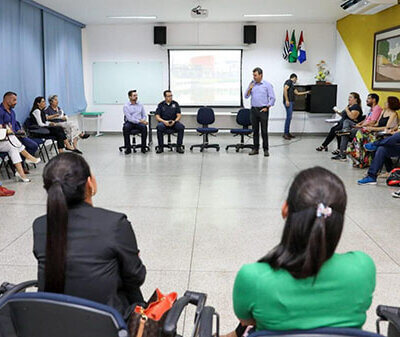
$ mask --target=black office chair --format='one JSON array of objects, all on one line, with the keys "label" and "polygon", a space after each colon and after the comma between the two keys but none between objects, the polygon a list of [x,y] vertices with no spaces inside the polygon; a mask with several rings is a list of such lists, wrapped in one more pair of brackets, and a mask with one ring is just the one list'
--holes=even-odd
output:
[{"label": "black office chair", "polygon": [[225,147],[227,152],[230,147],[232,147],[236,148],[236,152],[239,152],[240,149],[244,149],[246,148],[253,149],[254,147],[253,145],[244,143],[244,137],[246,136],[250,137],[248,136],[254,131],[248,127],[251,125],[250,116],[250,109],[240,109],[237,114],[236,120],[237,124],[241,125],[243,127],[240,129],[231,129],[230,131],[234,136],[235,137],[240,135],[241,139],[240,143],[236,144],[231,144]]},{"label": "black office chair", "polygon": [[208,127],[215,122],[215,115],[213,109],[208,107],[203,107],[198,110],[197,115],[197,122],[203,126],[196,129],[200,136],[203,136],[203,143],[201,144],[192,145],[190,148],[191,152],[195,147],[199,147],[201,152],[208,148],[215,148],[218,152],[220,149],[220,144],[209,144],[209,135],[214,135],[220,131],[216,128]]},{"label": "black office chair", "polygon": [[[142,148],[142,144],[136,144],[136,136],[142,135],[140,131],[136,129],[132,129],[130,132],[131,137],[132,135],[131,150],[135,153],[137,152],[136,149],[140,149]],[[122,150],[126,149],[125,145],[119,147],[119,151],[122,152]],[[150,151],[150,147],[146,145],[145,147],[146,151],[146,152]],[[126,122],[126,118],[124,116],[124,123]]]},{"label": "black office chair", "polygon": [[[173,149],[178,147],[178,144],[174,142],[172,142],[171,136],[178,133],[175,130],[168,128],[162,133],[167,135],[167,144],[163,144],[163,150],[166,148],[170,150],[171,151],[173,151]],[[155,148],[156,150],[157,151],[160,147],[158,144]],[[185,147],[183,144],[181,145],[182,149],[185,149]]]}]

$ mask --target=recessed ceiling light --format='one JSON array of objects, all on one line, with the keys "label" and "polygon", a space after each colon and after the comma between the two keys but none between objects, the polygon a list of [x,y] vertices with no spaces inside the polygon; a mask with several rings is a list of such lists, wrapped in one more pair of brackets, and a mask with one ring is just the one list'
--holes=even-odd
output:
[{"label": "recessed ceiling light", "polygon": [[157,19],[157,16],[109,16],[106,18],[115,19]]},{"label": "recessed ceiling light", "polygon": [[292,14],[245,14],[242,16],[247,17],[290,17],[294,15]]}]

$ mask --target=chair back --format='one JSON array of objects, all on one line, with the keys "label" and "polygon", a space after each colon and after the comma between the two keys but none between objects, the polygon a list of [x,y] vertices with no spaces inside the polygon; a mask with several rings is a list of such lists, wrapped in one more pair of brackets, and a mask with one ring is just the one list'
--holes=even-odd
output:
[{"label": "chair back", "polygon": [[91,301],[67,295],[41,292],[32,293],[19,293],[9,296],[0,301],[0,336],[37,337],[46,337],[50,336],[59,337],[76,337],[80,336],[91,337],[128,337],[128,330],[126,324],[119,312],[108,306]]},{"label": "chair back", "polygon": [[202,125],[206,125],[213,124],[215,121],[215,115],[213,109],[208,107],[200,107],[197,113],[197,122]]},{"label": "chair back", "polygon": [[237,123],[245,128],[247,128],[251,125],[250,114],[250,109],[240,109],[237,114],[236,121]]},{"label": "chair back", "polygon": [[317,328],[319,329],[305,330],[281,331],[258,331],[250,333],[248,337],[268,337],[272,336],[281,337],[382,337],[382,335],[376,333],[370,332],[355,328]]}]

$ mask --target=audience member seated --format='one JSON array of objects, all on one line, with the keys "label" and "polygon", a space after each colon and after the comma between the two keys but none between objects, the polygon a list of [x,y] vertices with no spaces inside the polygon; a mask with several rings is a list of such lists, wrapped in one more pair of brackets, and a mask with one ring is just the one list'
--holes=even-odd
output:
[{"label": "audience member seated", "polygon": [[340,121],[336,125],[332,127],[328,135],[322,144],[322,145],[316,148],[317,151],[328,151],[328,146],[336,136],[338,144],[338,149],[332,152],[332,154],[336,155],[340,153],[339,146],[340,148],[340,140],[336,133],[337,131],[341,130],[345,127],[349,127],[361,122],[363,118],[363,116],[360,97],[358,93],[353,92],[349,94],[348,102],[348,106],[340,113],[342,117]]},{"label": "audience member seated", "polygon": [[358,185],[373,185],[377,184],[377,176],[383,167],[384,163],[387,171],[390,172],[393,168],[393,163],[391,158],[396,157],[400,157],[400,132],[389,131],[394,134],[389,137],[364,145],[365,150],[372,152],[375,152],[375,155],[370,166],[366,177],[358,181]]},{"label": "audience member seated", "polygon": [[123,108],[124,116],[125,121],[123,127],[124,144],[125,150],[125,154],[131,154],[131,142],[130,138],[132,130],[139,130],[141,134],[141,152],[146,154],[147,131],[147,127],[148,123],[146,120],[146,114],[143,105],[137,102],[138,100],[138,95],[136,90],[131,90],[128,92],[129,102],[125,104]]},{"label": "audience member seated", "polygon": [[157,153],[163,153],[164,138],[164,134],[168,129],[172,130],[178,134],[177,141],[177,152],[183,154],[184,150],[182,146],[183,142],[184,132],[185,126],[180,122],[181,116],[181,110],[178,102],[174,101],[172,92],[169,90],[165,90],[163,94],[165,99],[165,100],[159,103],[156,112],[156,118],[158,122],[157,128],[158,148]]},{"label": "audience member seated", "polygon": [[358,251],[341,254],[335,252],[342,233],[345,216],[347,197],[343,182],[336,175],[321,167],[315,167],[299,172],[290,188],[288,196],[282,207],[282,215],[285,221],[281,242],[264,257],[257,262],[245,265],[241,268],[236,277],[233,292],[233,300],[234,312],[241,323],[235,332],[229,333],[230,337],[241,337],[246,325],[254,325],[257,330],[304,330],[322,327],[338,327],[361,328],[365,322],[367,309],[370,307],[375,286],[376,270],[373,260],[365,253]]},{"label": "audience member seated", "polygon": [[40,158],[36,158],[26,151],[24,146],[13,133],[11,129],[7,128],[7,138],[3,140],[0,140],[0,152],[7,152],[10,158],[16,169],[15,175],[16,181],[28,182],[32,181],[26,177],[24,170],[22,166],[22,161],[21,154],[25,158],[25,162],[29,164],[38,164],[41,160]]},{"label": "audience member seated", "polygon": [[123,314],[135,303],[144,302],[140,288],[145,279],[146,269],[139,257],[139,251],[134,233],[126,215],[101,208],[94,207],[92,199],[97,190],[97,183],[86,161],[79,155],[72,153],[63,153],[51,159],[49,163],[45,166],[43,174],[44,186],[47,192],[47,214],[36,219],[33,224],[34,246],[33,251],[38,263],[38,285],[39,291],[61,293],[88,299],[114,307]]},{"label": "audience member seated", "polygon": [[45,98],[40,96],[35,98],[30,114],[31,120],[33,125],[37,125],[41,127],[47,128],[49,131],[51,136],[55,137],[57,144],[57,148],[60,153],[64,151],[64,147],[71,151],[80,152],[74,149],[70,144],[67,139],[64,129],[60,126],[56,126],[56,124],[52,122],[47,121],[45,112],[46,104]]},{"label": "audience member seated", "polygon": [[[3,97],[3,101],[0,105],[0,125],[7,125],[17,136],[23,132],[21,128],[21,124],[16,120],[16,115],[14,109],[17,103],[17,94],[13,92],[6,92]],[[21,143],[25,146],[26,150],[33,156],[34,156],[38,149],[38,144],[33,140],[28,137],[20,138]]]},{"label": "audience member seated", "polygon": [[367,105],[371,108],[369,113],[363,121],[357,124],[347,133],[343,133],[340,137],[340,153],[331,158],[337,160],[346,160],[346,152],[348,144],[351,140],[353,140],[356,135],[357,131],[361,128],[365,127],[374,126],[379,119],[382,113],[382,108],[378,105],[379,101],[379,96],[374,93],[370,93],[367,98]]},{"label": "audience member seated", "polygon": [[356,134],[348,148],[347,151],[354,163],[353,167],[364,168],[369,167],[372,161],[372,153],[365,150],[363,145],[375,141],[377,137],[377,132],[384,131],[388,132],[397,130],[399,122],[396,110],[400,109],[400,101],[395,97],[389,97],[385,104],[385,108],[379,119],[374,126],[370,126],[362,128],[356,132]]},{"label": "audience member seated", "polygon": [[8,189],[3,186],[2,187],[2,182],[0,182],[0,197],[2,197],[13,196],[15,193],[15,191],[11,190]]},{"label": "audience member seated", "polygon": [[79,139],[85,139],[90,137],[90,135],[86,134],[79,130],[79,127],[74,123],[68,120],[68,118],[65,114],[63,110],[58,106],[59,103],[57,95],[52,95],[48,97],[49,106],[45,110],[46,117],[47,121],[54,122],[56,126],[61,126],[64,130],[66,134],[68,140],[73,147],[76,151],[75,152],[82,154],[80,150],[79,151],[77,145]]}]

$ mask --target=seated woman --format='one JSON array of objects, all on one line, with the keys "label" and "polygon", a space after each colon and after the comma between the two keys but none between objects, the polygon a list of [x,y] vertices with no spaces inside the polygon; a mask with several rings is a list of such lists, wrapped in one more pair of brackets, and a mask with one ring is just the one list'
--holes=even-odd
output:
[{"label": "seated woman", "polygon": [[84,298],[112,306],[123,314],[133,303],[144,302],[140,288],[145,279],[146,269],[139,257],[139,251],[134,233],[126,215],[101,208],[94,207],[92,199],[97,190],[97,183],[86,161],[79,155],[72,153],[63,153],[51,159],[44,169],[43,175],[44,185],[48,195],[47,200],[47,214],[36,219],[33,224],[34,247],[33,251],[38,263],[38,282],[40,291],[60,293]]},{"label": "seated woman", "polygon": [[398,115],[396,111],[400,109],[400,102],[398,98],[391,96],[389,96],[385,104],[384,109],[379,119],[374,126],[366,127],[363,128],[358,131],[352,141],[347,148],[347,152],[353,161],[353,166],[359,168],[364,168],[369,167],[372,161],[373,157],[372,153],[365,150],[364,145],[371,142],[375,142],[376,138],[377,132],[382,131],[390,132],[397,130],[399,123]]},{"label": "seated woman", "polygon": [[58,151],[61,153],[63,152],[64,148],[66,148],[71,151],[76,151],[70,144],[67,139],[64,129],[60,126],[56,126],[55,123],[47,121],[45,112],[44,111],[46,107],[46,103],[44,97],[39,96],[35,98],[30,114],[31,120],[33,124],[38,126],[47,128],[49,131],[51,136],[53,136],[56,138]]},{"label": "seated woman", "polygon": [[65,130],[68,140],[73,146],[76,151],[75,152],[82,154],[82,152],[77,148],[77,144],[79,139],[85,139],[89,137],[89,135],[84,133],[79,130],[78,126],[74,123],[69,121],[63,110],[58,106],[59,103],[57,95],[52,95],[48,97],[49,106],[45,109],[46,119],[51,122],[54,122],[56,126],[61,126]]},{"label": "seated woman", "polygon": [[38,164],[41,160],[40,158],[36,158],[26,151],[24,146],[13,133],[11,129],[7,128],[7,138],[0,141],[0,152],[7,152],[11,160],[14,165],[16,170],[15,175],[15,179],[18,181],[24,182],[26,183],[32,181],[26,177],[24,169],[22,165],[22,161],[21,154],[25,159],[26,164]]},{"label": "seated woman", "polygon": [[316,148],[317,151],[328,151],[328,146],[336,136],[338,144],[338,149],[332,152],[332,154],[336,155],[340,153],[339,146],[340,148],[340,138],[335,134],[341,130],[345,127],[349,127],[355,125],[363,120],[363,111],[362,113],[360,94],[353,92],[349,94],[348,102],[348,106],[340,113],[342,117],[339,123],[332,127],[328,135],[322,144],[322,145]]},{"label": "seated woman", "polygon": [[316,167],[299,172],[290,188],[288,196],[282,207],[282,215],[285,221],[281,242],[264,257],[255,263],[244,265],[237,274],[233,291],[233,301],[234,311],[241,324],[235,332],[228,334],[232,337],[241,337],[245,325],[254,325],[257,330],[303,330],[324,327],[344,327],[361,328],[366,320],[366,313],[371,304],[375,283],[376,271],[374,263],[368,255],[358,251],[341,254],[335,252],[342,233],[347,200],[344,184],[336,175],[321,167]]}]

